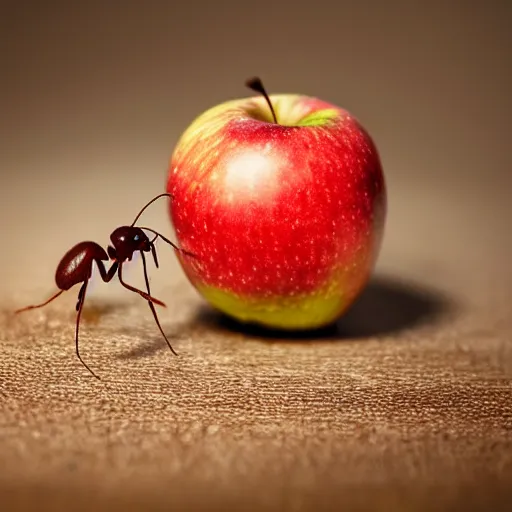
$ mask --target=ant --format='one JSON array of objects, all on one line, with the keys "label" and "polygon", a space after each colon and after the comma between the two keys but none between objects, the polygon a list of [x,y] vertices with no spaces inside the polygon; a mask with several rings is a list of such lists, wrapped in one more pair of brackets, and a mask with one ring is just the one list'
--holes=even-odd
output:
[{"label": "ant", "polygon": [[[93,263],[97,265],[102,280],[108,284],[117,273],[120,283],[129,290],[138,294],[147,301],[156,323],[168,346],[173,354],[177,356],[161,326],[154,305],[166,307],[163,302],[151,296],[146,263],[145,252],[151,252],[156,266],[158,268],[158,259],[154,242],[160,238],[178,251],[193,257],[194,255],[178,247],[164,236],[152,229],[145,227],[136,227],[135,224],[145,209],[158,199],[165,196],[173,199],[172,194],[164,193],[155,197],[141,209],[130,226],[122,226],[115,229],[110,236],[111,244],[107,248],[107,252],[98,243],[91,241],[80,242],[70,249],[63,257],[57,267],[55,275],[55,281],[59,291],[41,304],[28,306],[17,310],[15,314],[32,309],[43,307],[77,284],[81,283],[76,306],[77,311],[75,337],[76,353],[77,357],[84,366],[94,377],[99,378],[82,359],[79,350],[79,325],[88,283],[92,275]],[[122,272],[123,264],[131,260],[136,251],[140,252],[142,258],[145,282],[147,293],[128,284],[123,279]],[[108,271],[103,262],[111,259],[112,263]],[[143,230],[151,232],[154,236],[151,241]]]}]

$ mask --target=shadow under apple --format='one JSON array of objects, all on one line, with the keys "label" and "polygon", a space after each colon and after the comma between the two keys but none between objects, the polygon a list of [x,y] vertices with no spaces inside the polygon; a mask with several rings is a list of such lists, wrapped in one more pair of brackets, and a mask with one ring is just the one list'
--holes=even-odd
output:
[{"label": "shadow under apple", "polygon": [[285,331],[277,329],[271,329],[258,325],[240,322],[207,306],[201,306],[191,324],[204,329],[241,334],[262,339],[289,341],[304,341],[317,339],[326,340],[359,339],[392,335],[404,330],[438,322],[452,312],[454,308],[453,302],[440,293],[419,285],[410,283],[389,276],[376,276],[370,282],[358,299],[345,314],[336,322],[323,328],[304,331]]}]

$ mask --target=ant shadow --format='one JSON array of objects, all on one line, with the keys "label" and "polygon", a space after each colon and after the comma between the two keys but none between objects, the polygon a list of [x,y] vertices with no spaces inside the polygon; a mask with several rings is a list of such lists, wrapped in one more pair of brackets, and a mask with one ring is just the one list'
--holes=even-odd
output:
[{"label": "ant shadow", "polygon": [[[148,331],[136,328],[116,325],[111,332],[113,337],[121,337],[125,336],[131,339],[136,338],[139,343],[135,346],[118,354],[117,358],[121,360],[137,359],[149,357],[163,350],[168,350],[168,347],[161,335],[158,331],[153,335],[148,336]],[[129,299],[112,301],[96,299],[84,305],[82,316],[85,324],[94,325],[99,324],[102,318],[113,314],[122,312],[138,306],[137,298],[130,300]],[[170,334],[166,332],[166,335],[172,339],[177,339],[176,331]],[[148,308],[148,317],[152,316]]]},{"label": "ant shadow", "polygon": [[[165,351],[169,352],[171,357],[175,357],[170,351],[164,339],[160,336],[156,335],[148,337],[145,333],[138,333],[127,329],[126,334],[130,336],[137,336],[139,341],[137,345],[130,349],[118,354],[117,359],[122,360],[141,359],[150,357],[159,352]],[[179,338],[175,333],[171,333],[166,332],[166,334],[175,349],[173,342],[178,340]],[[141,342],[142,339],[146,341]]]},{"label": "ant shadow", "polygon": [[[155,341],[157,340],[152,340],[147,342],[140,344],[130,349],[131,350],[124,351],[116,356],[118,360],[123,360],[140,359],[152,356],[164,348],[159,346],[161,345]],[[165,343],[163,339],[161,343]]]},{"label": "ant shadow", "polygon": [[88,324],[98,324],[102,318],[118,312],[125,311],[133,306],[134,302],[124,301],[110,301],[102,299],[95,299],[84,303],[82,314],[82,320]]},{"label": "ant shadow", "polygon": [[210,308],[201,306],[191,324],[201,328],[225,333],[240,334],[263,340],[271,340],[303,342],[318,340],[329,340],[336,341],[375,338],[398,334],[402,331],[426,325],[432,325],[448,317],[454,310],[455,304],[441,293],[391,277],[376,276],[370,282],[359,298],[339,320],[325,327],[303,331],[286,331],[238,321]]}]

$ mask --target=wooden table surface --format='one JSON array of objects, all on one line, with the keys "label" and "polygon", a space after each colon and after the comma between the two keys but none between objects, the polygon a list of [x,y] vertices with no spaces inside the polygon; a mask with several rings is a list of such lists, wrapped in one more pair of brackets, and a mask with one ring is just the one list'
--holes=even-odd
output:
[{"label": "wooden table surface", "polygon": [[[361,6],[344,13],[326,3],[318,12],[298,1],[288,26],[289,11],[277,5],[269,18],[259,5],[204,10],[127,7],[123,12],[94,3],[75,14],[61,5],[30,12],[16,8],[2,34],[6,93],[1,126],[0,383],[0,509],[4,510],[290,510],[509,510],[512,502],[512,311],[511,162],[509,150],[510,67],[505,58],[511,42],[509,4],[492,2],[486,7],[409,8],[397,1],[369,15]],[[81,354],[103,380],[97,382],[81,368],[74,354],[74,292],[64,295],[47,308],[13,318],[12,309],[45,298],[53,289],[54,268],[62,255],[76,241],[92,238],[106,245],[110,230],[132,218],[141,205],[164,188],[166,161],[180,132],[203,108],[243,93],[243,79],[256,72],[266,73],[270,89],[305,91],[338,102],[362,118],[381,150],[389,191],[389,214],[383,247],[372,282],[350,312],[333,329],[287,338],[234,324],[210,310],[187,281],[170,250],[159,246],[162,268],[151,270],[154,293],[169,305],[161,320],[180,357],[171,356],[155,327],[146,303],[123,292],[118,283],[95,283],[84,314]],[[147,223],[173,236],[163,204],[147,212]],[[243,38],[251,26],[267,26],[266,37],[260,44]],[[136,262],[128,274],[132,283],[142,282]],[[220,37],[218,23],[229,23],[233,30]],[[307,32],[313,49],[299,38]],[[344,69],[332,69],[332,62],[346,63]],[[276,43],[294,40],[298,48]],[[341,18],[352,20],[339,31]]]}]

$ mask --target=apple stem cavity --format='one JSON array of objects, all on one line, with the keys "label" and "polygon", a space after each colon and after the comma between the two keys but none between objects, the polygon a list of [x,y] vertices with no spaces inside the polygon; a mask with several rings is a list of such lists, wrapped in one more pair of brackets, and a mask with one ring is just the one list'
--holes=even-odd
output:
[{"label": "apple stem cavity", "polygon": [[279,124],[277,118],[274,108],[270,99],[266,91],[260,78],[258,77],[253,77],[245,81],[246,86],[254,91],[259,93],[263,95],[271,111],[273,119],[275,124]]}]

